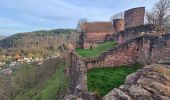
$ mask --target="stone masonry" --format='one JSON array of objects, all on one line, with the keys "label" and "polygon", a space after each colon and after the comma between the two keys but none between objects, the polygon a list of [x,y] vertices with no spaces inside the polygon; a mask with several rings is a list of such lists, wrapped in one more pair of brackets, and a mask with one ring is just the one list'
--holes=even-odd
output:
[{"label": "stone masonry", "polygon": [[84,62],[82,62],[81,58],[76,52],[72,52],[70,55],[71,59],[71,65],[69,69],[69,76],[68,74],[69,78],[69,81],[70,85],[69,94],[75,94],[77,95],[82,92],[86,92],[88,91],[87,88],[87,82],[86,84],[87,80],[87,69],[85,65],[84,66]]},{"label": "stone masonry", "polygon": [[89,22],[85,23],[81,26],[83,26],[84,33],[81,34],[82,38],[81,36],[82,40],[81,38],[82,42],[81,40],[82,48],[85,49],[94,48],[99,44],[105,42],[105,41],[107,37],[107,35],[111,35],[111,34],[115,33],[114,26],[113,28],[112,22]]},{"label": "stone masonry", "polygon": [[125,30],[127,28],[134,27],[142,25],[144,25],[144,19],[145,11],[145,7],[137,7],[139,8],[135,8],[125,11],[124,17],[125,21]]},{"label": "stone masonry", "polygon": [[[153,32],[154,28],[151,24],[151,27],[145,26],[141,26],[134,28],[129,28],[125,30],[126,32],[119,32],[115,38],[118,38],[115,40],[119,41],[120,36],[124,39],[123,43],[120,43],[115,47],[105,52],[98,57],[94,58],[81,58],[76,52],[72,52],[70,55],[71,59],[71,65],[69,69],[69,75],[70,89],[69,93],[70,95],[65,97],[64,100],[100,100],[103,98],[98,97],[93,93],[88,92],[87,85],[87,70],[91,68],[102,66],[109,67],[113,67],[121,65],[128,65],[136,63],[140,63],[141,65],[145,66],[149,64],[152,64],[148,66],[143,68],[135,73],[128,76],[126,81],[124,85],[117,89],[113,89],[110,93],[105,96],[104,96],[103,100],[169,100],[169,94],[170,96],[169,90],[170,86],[168,82],[169,82],[169,76],[168,76],[170,69],[167,65],[162,65],[165,64],[170,64],[170,34],[167,34],[159,36],[152,35],[146,34],[145,33],[148,33]],[[137,35],[141,32],[145,34],[139,35]],[[125,33],[127,32],[129,32],[126,36]],[[154,63],[158,63],[157,64],[153,64]],[[131,38],[129,37],[132,36]]]},{"label": "stone masonry", "polygon": [[125,11],[124,15],[124,19],[115,19],[111,22],[88,22],[83,24],[82,27],[84,31],[85,32],[82,32],[80,36],[81,36],[80,43],[81,48],[86,49],[94,48],[98,46],[97,45],[104,42],[108,40],[108,36],[111,35],[115,35],[115,34],[120,32],[124,30],[125,29],[132,28],[130,27],[135,27],[139,26],[144,25],[144,19],[145,11],[145,7],[137,7],[139,8],[135,8]]},{"label": "stone masonry", "polygon": [[124,19],[114,19],[113,22],[113,26],[114,28],[116,33],[117,33],[124,30]]},{"label": "stone masonry", "polygon": [[100,67],[105,66],[111,66],[111,67],[123,65],[128,65],[136,63],[140,63],[141,65],[145,65],[155,63],[169,63],[170,61],[170,34],[165,35],[160,36],[144,35],[131,40],[129,40],[126,42],[118,45],[112,49],[109,50],[105,52],[98,57],[94,58],[85,58],[83,59],[88,68],[92,68],[100,66]]},{"label": "stone masonry", "polygon": [[[71,59],[71,65],[69,69],[69,78],[70,88],[69,95],[64,98],[63,100],[100,100],[103,98],[98,97],[93,93],[88,92],[87,85],[87,72],[88,68],[93,68],[99,66],[103,66],[112,67],[120,65],[126,65],[130,64],[139,63],[143,65],[152,64],[148,66],[143,68],[135,73],[132,74],[128,76],[125,85],[120,86],[118,89],[114,89],[105,96],[104,96],[103,100],[169,100],[170,98],[170,82],[169,77],[170,71],[170,67],[167,65],[162,65],[165,64],[170,64],[170,34],[166,34],[161,36],[146,35],[140,36],[134,39],[129,40],[124,43],[118,45],[112,49],[105,52],[101,55],[99,57],[95,58],[84,59],[79,56],[76,52],[72,52],[70,55]],[[160,63],[158,64],[154,64],[152,63]]]},{"label": "stone masonry", "polygon": [[114,36],[114,40],[119,44],[123,43],[129,40],[134,39],[140,36],[147,34],[152,35],[152,33],[155,33],[155,26],[150,24],[146,24],[148,25],[143,25],[135,27],[133,27],[126,29],[125,30],[118,33]]}]

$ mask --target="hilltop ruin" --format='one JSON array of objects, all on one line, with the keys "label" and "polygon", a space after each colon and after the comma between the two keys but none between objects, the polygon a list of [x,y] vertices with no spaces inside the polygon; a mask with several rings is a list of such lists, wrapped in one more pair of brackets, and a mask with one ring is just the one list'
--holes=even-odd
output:
[{"label": "hilltop ruin", "polygon": [[81,40],[80,47],[84,49],[95,48],[97,45],[102,43],[106,41],[111,37],[117,33],[124,30],[125,29],[142,25],[144,25],[144,19],[145,11],[145,7],[137,7],[139,8],[135,8],[125,11],[124,15],[124,19],[113,19],[113,21],[111,22],[85,22],[82,26],[82,27],[84,31],[81,36],[85,38],[81,38]]},{"label": "hilltop ruin", "polygon": [[[70,89],[69,94],[71,95],[65,97],[64,100],[123,100],[170,100],[170,90],[169,92],[170,86],[170,75],[169,77],[170,71],[170,34],[158,35],[154,35],[160,32],[156,30],[154,25],[144,25],[144,17],[145,7],[140,7],[128,10],[125,13],[124,19],[117,19],[113,21],[113,27],[109,22],[106,28],[104,23],[100,24],[92,23],[91,24],[90,28],[87,28],[86,38],[82,40],[82,48],[89,48],[98,45],[99,41],[104,42],[107,40],[114,39],[118,45],[109,50],[104,52],[97,57],[91,58],[83,58],[78,54],[74,51],[70,53],[70,61],[71,65],[68,71],[68,75],[70,83]],[[98,68],[104,66],[111,67],[115,67],[121,65],[128,65],[138,63],[144,66],[147,66],[134,73],[128,76],[126,80],[125,85],[120,86],[118,89],[114,89],[105,96],[103,98],[99,98],[98,96],[93,93],[88,93],[87,82],[87,73],[88,69]],[[92,28],[92,26],[95,26],[95,28]],[[101,31],[104,34],[100,34]],[[91,28],[93,30],[88,30]]]}]

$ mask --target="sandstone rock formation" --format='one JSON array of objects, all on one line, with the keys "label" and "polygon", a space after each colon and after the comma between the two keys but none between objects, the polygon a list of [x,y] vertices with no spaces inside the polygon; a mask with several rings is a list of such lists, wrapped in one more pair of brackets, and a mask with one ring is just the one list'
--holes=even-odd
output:
[{"label": "sandstone rock formation", "polygon": [[166,65],[154,64],[150,65],[149,65],[138,71],[134,73],[129,75],[126,80],[125,84],[121,86],[117,89],[114,89],[103,98],[103,100],[170,100],[170,66]]},{"label": "sandstone rock formation", "polygon": [[71,95],[67,96],[62,100],[170,100],[170,65],[154,64],[150,65],[149,65],[139,70],[138,71],[127,76],[126,80],[124,85],[123,85],[118,88],[116,88],[111,91],[105,96],[102,98],[97,97],[95,94],[86,92],[82,92],[76,95]]}]

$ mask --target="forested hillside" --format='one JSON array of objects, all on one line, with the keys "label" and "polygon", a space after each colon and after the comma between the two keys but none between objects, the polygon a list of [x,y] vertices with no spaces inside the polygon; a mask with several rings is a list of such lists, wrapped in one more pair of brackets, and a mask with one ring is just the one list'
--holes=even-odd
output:
[{"label": "forested hillside", "polygon": [[64,72],[67,66],[65,64],[65,60],[61,58],[57,58],[53,59],[49,59],[45,61],[44,62],[44,63],[40,65],[34,64],[24,64],[10,76],[2,75],[1,73],[0,78],[0,100],[58,100],[62,97],[64,96],[67,91],[68,85],[68,80]]},{"label": "forested hillside", "polygon": [[6,38],[6,36],[0,35],[0,40],[2,40]]},{"label": "forested hillside", "polygon": [[57,53],[58,47],[63,44],[70,40],[70,36],[69,36],[72,32],[72,34],[76,31],[72,29],[55,29],[53,30],[39,31],[24,33],[19,33],[4,39],[0,41],[0,47],[4,50],[1,50],[1,54],[11,55],[12,56],[18,54],[16,55],[33,56],[37,57],[41,56],[45,56],[56,55],[53,53]]}]

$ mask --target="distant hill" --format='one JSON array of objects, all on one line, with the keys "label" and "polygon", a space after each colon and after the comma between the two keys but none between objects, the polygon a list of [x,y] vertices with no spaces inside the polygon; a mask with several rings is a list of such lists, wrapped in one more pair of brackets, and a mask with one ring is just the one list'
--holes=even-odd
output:
[{"label": "distant hill", "polygon": [[62,44],[66,42],[67,38],[71,33],[75,32],[75,30],[73,29],[54,29],[52,30],[46,30],[30,32],[22,33],[18,33],[9,37],[6,38],[0,41],[0,47],[4,49],[2,53],[4,54],[15,55],[17,52],[17,54],[26,55],[28,56],[29,55],[42,56],[40,55],[46,56],[44,55],[48,56],[51,55],[58,50],[58,47]]},{"label": "distant hill", "polygon": [[11,36],[1,40],[0,43],[0,47],[5,48],[15,47],[19,45],[24,44],[27,42],[27,43],[30,42],[34,42],[34,43],[39,40],[36,39],[45,38],[46,38],[50,36],[53,37],[57,36],[59,37],[70,34],[71,32],[75,32],[74,31],[73,29],[54,29],[52,30],[44,30],[31,32],[19,33],[15,34]]},{"label": "distant hill", "polygon": [[0,40],[2,40],[6,38],[7,36],[0,35]]}]

